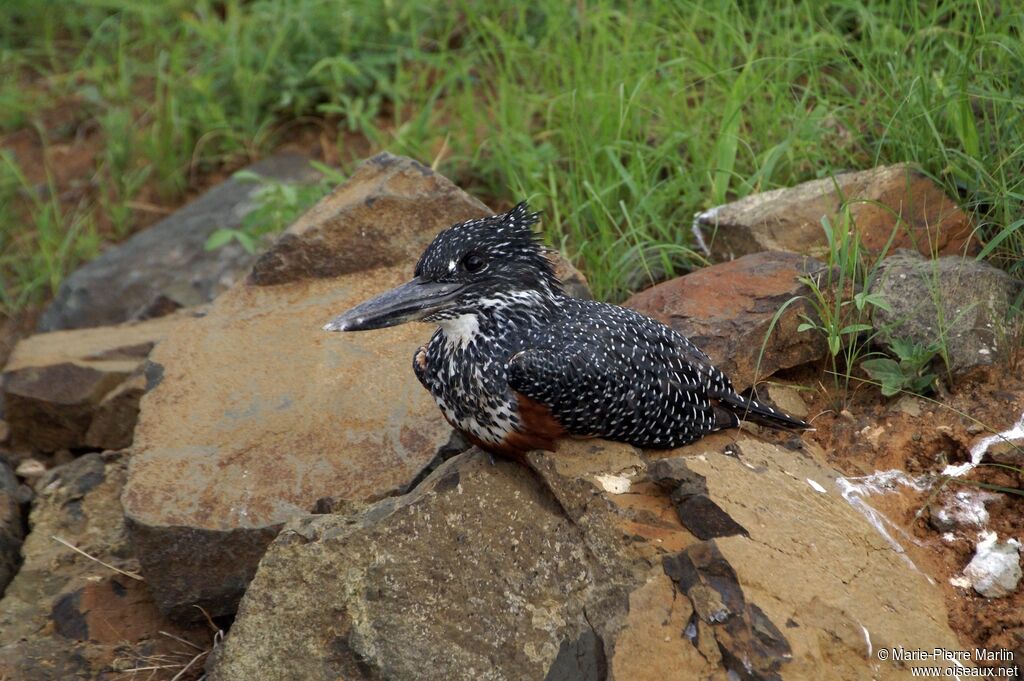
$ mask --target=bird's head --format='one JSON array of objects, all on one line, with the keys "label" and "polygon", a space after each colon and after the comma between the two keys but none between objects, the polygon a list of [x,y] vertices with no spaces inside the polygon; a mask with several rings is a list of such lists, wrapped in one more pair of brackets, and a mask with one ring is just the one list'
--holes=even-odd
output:
[{"label": "bird's head", "polygon": [[412,280],[361,304],[331,320],[323,329],[331,331],[350,331],[378,329],[413,321],[442,322],[465,315],[478,314],[493,306],[514,300],[548,299],[560,291],[560,285],[532,227],[539,215],[530,211],[525,201],[506,213],[456,224],[441,232],[425,250],[416,266]]}]

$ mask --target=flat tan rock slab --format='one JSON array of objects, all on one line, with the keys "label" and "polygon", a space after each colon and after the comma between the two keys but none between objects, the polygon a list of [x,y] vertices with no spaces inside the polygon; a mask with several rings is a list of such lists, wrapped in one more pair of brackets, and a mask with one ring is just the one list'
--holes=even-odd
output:
[{"label": "flat tan rock slab", "polygon": [[976,250],[970,219],[934,182],[910,165],[897,164],[815,180],[792,187],[754,194],[737,201],[697,214],[694,228],[700,233],[710,255],[716,260],[726,260],[761,251],[788,251],[819,257],[827,255],[828,247],[822,223],[823,216],[838,230],[843,223],[842,210],[844,203],[848,206],[864,246],[871,252],[882,253],[892,236],[889,252],[896,248],[911,248],[926,254],[952,255]]},{"label": "flat tan rock slab", "polygon": [[793,298],[810,295],[810,289],[798,280],[799,275],[816,272],[824,266],[818,261],[796,253],[764,252],[744,256],[735,260],[710,266],[668,281],[636,294],[623,304],[665,323],[692,341],[711,357],[712,361],[730,377],[735,388],[741,391],[778,371],[821,359],[827,352],[826,340],[818,332],[796,332],[803,315],[815,316],[808,300],[798,300],[788,306],[772,329],[772,321],[777,311]]},{"label": "flat tan rock slab", "polygon": [[[840,679],[905,679],[910,672],[897,662],[880,662],[873,652],[885,648],[964,650],[948,624],[943,597],[938,587],[911,565],[905,554],[896,552],[868,522],[844,500],[835,482],[836,473],[808,457],[745,436],[735,447],[736,456],[709,452],[687,461],[689,468],[705,478],[711,499],[750,533],[715,539],[718,551],[734,572],[748,602],[753,602],[785,635],[792,659],[780,668],[782,679],[819,679],[826,665]],[[827,491],[821,493],[811,484],[812,480]]]},{"label": "flat tan rock slab", "polygon": [[120,449],[131,445],[139,401],[145,386],[142,370],[150,350],[185,318],[179,314],[147,321],[113,326],[38,334],[21,340],[15,347],[0,379],[12,446],[17,449],[44,451],[79,448]]}]

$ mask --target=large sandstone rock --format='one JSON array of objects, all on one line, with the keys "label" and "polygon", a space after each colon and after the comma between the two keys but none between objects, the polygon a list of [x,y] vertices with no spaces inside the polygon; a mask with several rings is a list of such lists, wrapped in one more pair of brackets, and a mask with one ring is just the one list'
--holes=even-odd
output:
[{"label": "large sandstone rock", "polygon": [[715,364],[729,375],[736,390],[743,390],[777,371],[820,359],[828,352],[825,340],[819,333],[797,333],[802,315],[815,316],[809,300],[799,300],[788,306],[769,335],[772,320],[777,311],[793,298],[811,295],[808,287],[797,280],[800,275],[814,272],[824,268],[820,262],[794,253],[764,252],[745,256],[733,261],[707,267],[658,285],[632,296],[624,305],[660,320],[687,337],[711,357]]},{"label": "large sandstone rock", "polygon": [[890,346],[894,339],[910,340],[925,346],[934,343],[945,345],[949,370],[955,374],[1001,362],[1012,349],[1007,317],[1022,285],[1003,271],[984,262],[952,256],[931,260],[911,251],[904,250],[885,260],[871,291],[880,294],[892,308],[892,312],[879,308],[874,309],[872,322],[881,344]]},{"label": "large sandstone rock", "polygon": [[[365,161],[345,184],[295,222],[254,264],[249,281],[258,285],[282,284],[298,280],[341,276],[383,267],[398,267],[408,271],[440,229],[461,221],[489,215],[494,212],[478,200],[466,194],[445,178],[417,161],[383,152]],[[590,297],[584,276],[560,257],[553,256],[556,272],[571,296]],[[439,227],[438,216],[445,216],[448,222]]]},{"label": "large sandstone rock", "polygon": [[382,152],[364,162],[347,182],[297,220],[253,266],[249,282],[260,285],[282,284],[307,279],[336,277],[387,266],[396,266],[410,271],[427,243],[444,227],[456,222],[490,214],[490,210],[482,203],[466,194],[445,178],[416,161]]},{"label": "large sandstone rock", "polygon": [[821,218],[826,217],[837,230],[843,224],[842,209],[845,202],[864,245],[870,252],[881,253],[896,232],[891,248],[915,248],[926,254],[950,255],[977,248],[969,218],[941,189],[919,171],[903,163],[810,181],[796,186],[751,195],[732,203],[717,207],[697,215],[694,225],[713,259],[724,260],[762,251],[788,251],[820,257],[829,253]]},{"label": "large sandstone rock", "polygon": [[131,445],[140,397],[146,386],[141,370],[152,347],[180,322],[181,315],[116,326],[38,334],[18,342],[0,379],[0,383],[12,444],[15,449],[31,449],[49,452],[76,448],[119,449]]},{"label": "large sandstone rock", "polygon": [[[406,491],[447,447],[451,431],[428,394],[418,385],[411,368],[411,356],[433,331],[426,326],[412,324],[370,333],[329,335],[321,326],[336,314],[410,277],[417,256],[438,231],[458,221],[490,213],[487,208],[423,165],[384,154],[365,163],[347,183],[325,199],[271,248],[249,279],[220,296],[205,317],[180,328],[153,352],[151,373],[159,384],[144,397],[123,505],[146,577],[164,610],[182,616],[196,616],[195,603],[216,614],[233,612],[265,549],[286,520],[314,509],[363,503]],[[369,243],[385,254],[372,262]],[[349,245],[363,255],[350,259]]]},{"label": "large sandstone rock", "polygon": [[[205,249],[206,240],[217,228],[238,228],[244,217],[257,206],[251,197],[261,187],[258,183],[229,179],[188,205],[121,244],[107,249],[101,256],[80,268],[64,280],[54,300],[39,319],[39,330],[48,331],[115,324],[130,320],[159,316],[175,309],[206,303],[247,273],[255,258],[236,242],[210,251]],[[264,177],[283,182],[308,183],[320,178],[305,156],[283,153],[252,165],[248,170]]]},{"label": "large sandstone rock", "polygon": [[[200,628],[183,628],[162,617],[144,583],[101,565],[99,561],[133,574],[139,569],[127,542],[119,499],[125,476],[125,463],[122,455],[93,453],[49,471],[39,483],[30,518],[32,530],[23,542],[24,563],[0,600],[0,678],[28,681],[119,678],[125,674],[112,675],[113,670],[152,666],[155,660],[168,665],[157,678],[168,678],[212,641],[210,633]],[[69,544],[92,556],[95,561],[70,548]],[[187,644],[161,632],[182,638]]]},{"label": "large sandstone rock", "polygon": [[794,452],[748,437],[720,434],[656,460],[628,446],[597,441],[564,443],[557,454],[529,454],[535,472],[500,460],[492,466],[476,449],[450,460],[407,496],[384,500],[355,513],[297,518],[273,542],[242,602],[234,626],[210,673],[213,681],[253,679],[496,679],[678,679],[817,680],[827,668],[832,679],[904,679],[907,671],[894,663],[879,663],[872,653],[882,647],[960,649],[946,622],[941,592],[887,543],[842,497],[831,471],[807,453]]}]

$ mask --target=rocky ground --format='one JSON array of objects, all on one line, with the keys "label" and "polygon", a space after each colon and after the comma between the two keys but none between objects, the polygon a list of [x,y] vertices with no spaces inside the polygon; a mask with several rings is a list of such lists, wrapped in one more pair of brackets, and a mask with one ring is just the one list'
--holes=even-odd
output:
[{"label": "rocky ground", "polygon": [[[817,428],[803,437],[744,429],[719,434],[679,450],[653,452],[601,441],[565,442],[556,453],[532,453],[527,467],[491,459],[454,436],[410,372],[409,357],[430,331],[414,325],[343,337],[319,331],[330,316],[408,276],[416,256],[439,229],[490,210],[429,169],[408,159],[382,155],[373,158],[259,255],[201,248],[208,234],[252,209],[248,186],[228,182],[74,273],[41,318],[38,334],[3,343],[0,511],[0,679],[618,679],[905,679],[914,664],[958,668],[949,660],[916,663],[879,659],[892,649],[971,651],[963,665],[1018,669],[1024,656],[1024,590],[1019,589],[1024,381],[1019,377],[1020,337],[1004,318],[1020,283],[956,253],[971,252],[970,220],[925,178],[900,165],[760,195],[698,216],[693,229],[719,264],[655,286],[626,302],[694,338],[743,390],[752,387]],[[791,298],[811,295],[805,279],[827,271],[820,216],[839,221],[839,192],[864,199],[853,218],[868,248],[883,251],[897,214],[906,226],[872,285],[894,308],[871,319],[880,346],[912,336],[927,341],[941,319],[950,367],[935,398],[882,397],[877,388],[854,380],[846,387],[827,372],[825,336],[797,328],[815,309]],[[263,161],[255,171],[297,183],[316,177],[299,157]],[[572,295],[588,295],[584,277],[559,258],[558,269]],[[975,647],[1007,652],[998,660],[977,660]]]}]

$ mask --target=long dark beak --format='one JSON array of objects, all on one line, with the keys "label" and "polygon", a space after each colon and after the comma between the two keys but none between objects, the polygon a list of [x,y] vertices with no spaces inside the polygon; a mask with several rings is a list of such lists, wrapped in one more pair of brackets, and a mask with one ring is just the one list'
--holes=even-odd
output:
[{"label": "long dark beak", "polygon": [[336,317],[324,325],[323,329],[329,331],[358,331],[384,328],[412,321],[418,321],[442,309],[455,298],[462,287],[457,284],[432,282],[418,277],[365,302]]}]

